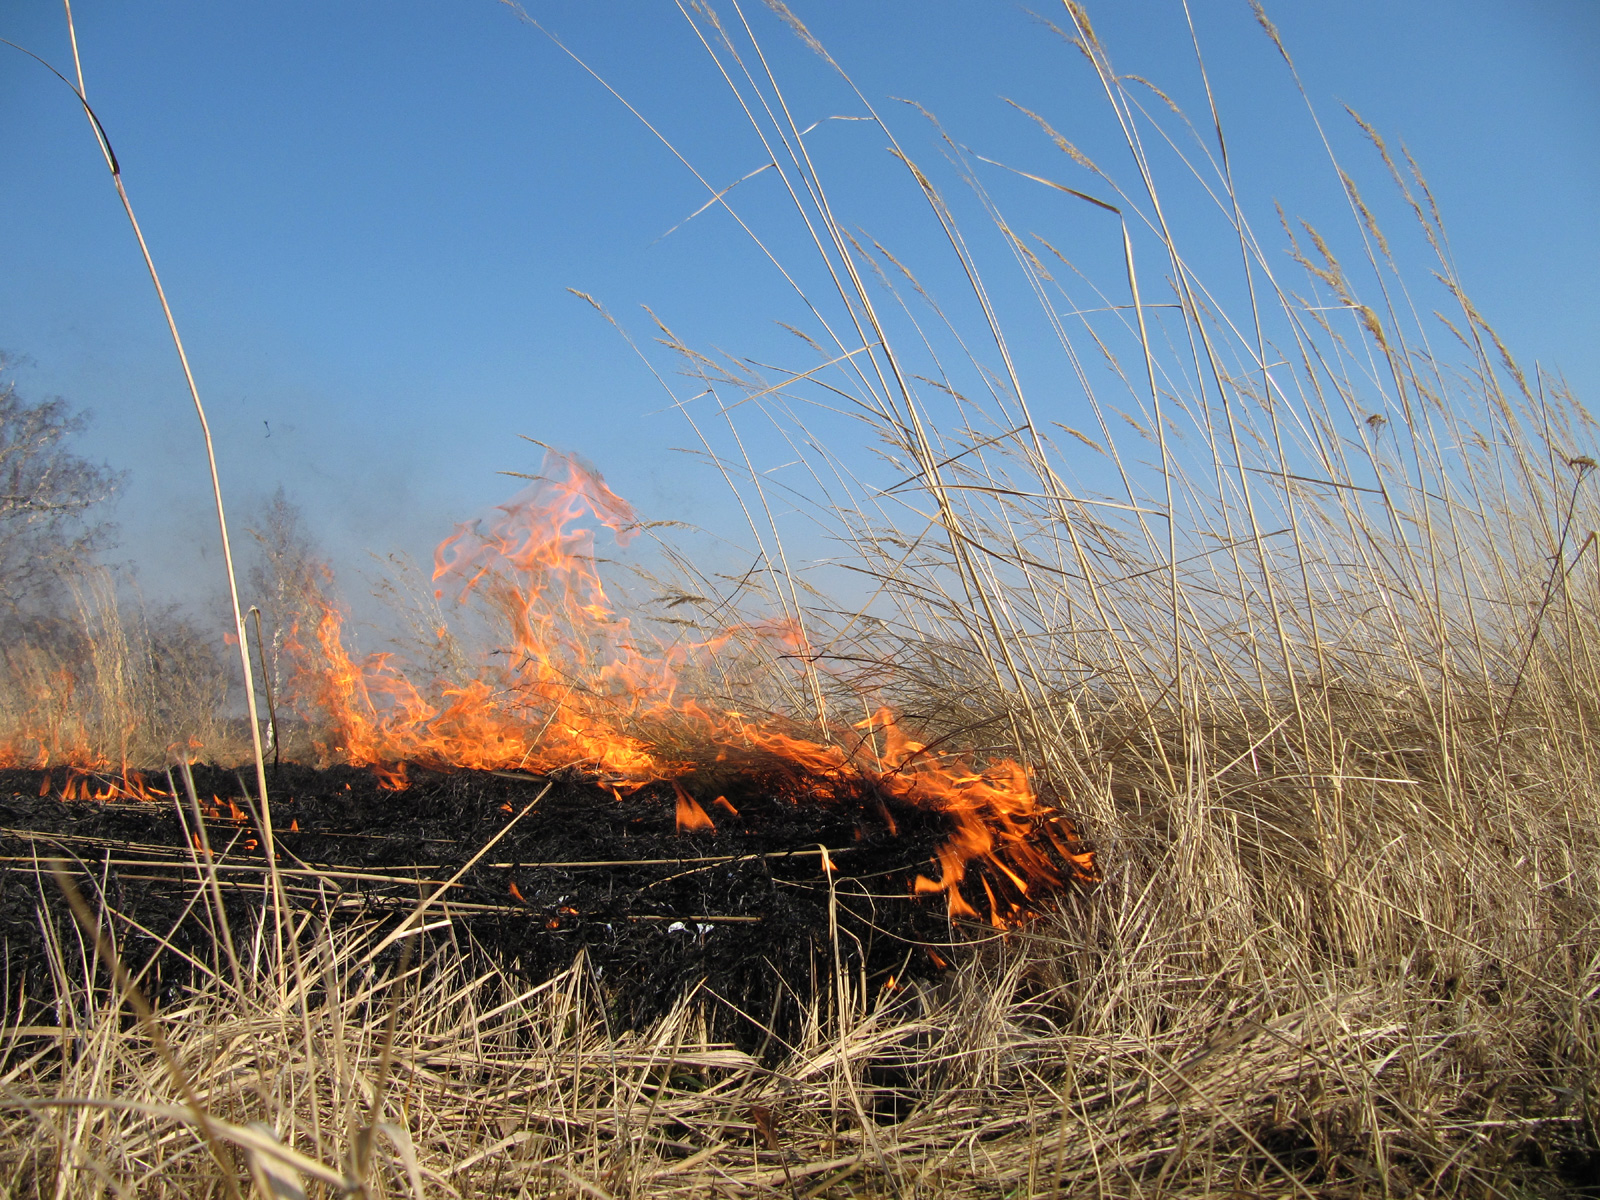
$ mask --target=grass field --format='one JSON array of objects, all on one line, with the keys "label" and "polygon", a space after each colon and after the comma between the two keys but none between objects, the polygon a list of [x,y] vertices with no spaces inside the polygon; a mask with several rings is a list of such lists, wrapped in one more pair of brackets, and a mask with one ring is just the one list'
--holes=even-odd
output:
[{"label": "grass field", "polygon": [[[144,1015],[110,971],[120,926],[55,947],[56,1012],[8,1012],[0,1053],[0,1183],[6,1196],[196,1195],[543,1196],[1560,1196],[1600,1189],[1600,838],[1600,555],[1593,419],[1555,379],[1520,365],[1464,294],[1421,171],[1370,129],[1370,166],[1434,257],[1403,262],[1345,168],[1348,228],[1337,237],[1291,222],[1259,241],[1208,113],[1181,152],[1155,135],[1182,125],[1112,65],[1079,7],[1066,5],[1062,22],[1127,135],[1133,183],[1122,185],[1038,117],[1062,153],[1061,195],[1105,215],[1122,277],[1081,281],[1046,240],[1012,230],[985,194],[1012,259],[981,267],[927,172],[906,158],[906,204],[941,224],[969,294],[934,306],[910,268],[845,224],[745,26],[696,17],[816,242],[815,371],[784,377],[698,351],[659,329],[668,360],[738,413],[696,421],[702,448],[741,500],[767,567],[762,604],[803,631],[805,671],[775,668],[759,702],[814,727],[879,695],[970,750],[1022,760],[1098,848],[1103,881],[1056,912],[970,946],[938,985],[870,996],[845,972],[821,984],[800,1038],[757,1059],[705,1039],[702,995],[650,1030],[615,1031],[585,964],[530,987],[428,917],[402,969],[371,966],[393,925],[351,925],[272,902],[200,971],[194,992]],[[785,557],[775,488],[742,449],[753,426],[787,439],[809,474],[801,505],[843,547],[858,587],[849,601],[817,598]],[[1044,327],[1100,424],[1075,431],[1040,416],[1006,332],[1029,320]],[[1215,197],[1212,242],[1237,258],[1236,279],[1202,279],[1162,213],[1163,189],[1194,186]],[[1038,303],[1036,314],[1005,316],[983,281],[1002,272]],[[722,585],[678,563],[684,594],[727,619]],[[1121,491],[1075,487],[1073,464],[1090,460]],[[880,459],[869,469],[855,453],[864,427]]]}]

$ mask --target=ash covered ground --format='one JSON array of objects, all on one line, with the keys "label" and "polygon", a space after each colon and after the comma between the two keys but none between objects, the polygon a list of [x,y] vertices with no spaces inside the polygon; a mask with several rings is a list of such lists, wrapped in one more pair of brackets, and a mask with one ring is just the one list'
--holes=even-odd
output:
[{"label": "ash covered ground", "polygon": [[[942,895],[913,895],[917,875],[940,877],[935,857],[951,826],[944,815],[908,805],[864,783],[821,794],[818,784],[782,771],[692,787],[717,829],[679,832],[677,790],[667,782],[622,795],[588,780],[412,770],[405,790],[388,790],[371,770],[286,766],[269,772],[272,819],[292,906],[398,921],[438,884],[451,878],[544,789],[543,797],[434,903],[453,918],[456,943],[531,983],[550,977],[584,951],[614,1022],[632,1028],[663,1014],[690,988],[702,984],[722,999],[722,1034],[744,1045],[764,1040],[767,1021],[790,1033],[836,959],[873,993],[890,983],[932,978],[971,941],[996,936],[988,926],[951,924]],[[77,942],[67,907],[40,860],[68,859],[85,893],[113,914],[120,951],[158,1001],[171,1002],[193,984],[193,960],[216,962],[215,940],[188,847],[197,831],[170,797],[134,801],[60,800],[65,771],[0,770],[0,922],[12,1008],[21,996],[37,1017],[56,1000],[43,940],[46,925],[69,947]],[[253,929],[264,908],[265,860],[245,774],[201,766],[193,774],[235,938]],[[967,901],[987,914],[986,891],[1015,896],[1004,873],[974,862],[962,887]],[[147,784],[166,792],[167,777],[150,773]]]}]

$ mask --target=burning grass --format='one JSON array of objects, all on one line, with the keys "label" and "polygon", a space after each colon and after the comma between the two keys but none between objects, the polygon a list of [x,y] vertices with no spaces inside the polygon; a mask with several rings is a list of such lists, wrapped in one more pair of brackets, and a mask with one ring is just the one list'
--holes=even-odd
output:
[{"label": "burning grass", "polygon": [[163,764],[178,747],[190,752],[203,746],[226,761],[242,754],[248,738],[226,717],[228,681],[210,638],[196,623],[170,613],[152,613],[119,589],[112,571],[93,567],[71,581],[70,600],[59,611],[8,616],[0,625],[0,767],[76,767],[85,771],[124,770]]},{"label": "burning grass", "polygon": [[[221,895],[226,858],[201,854],[161,880],[216,935],[191,953],[192,982],[133,1019],[107,966],[146,963],[171,926],[141,928],[114,891],[111,846],[78,855],[84,921],[40,920],[36,1004],[8,979],[1,1153],[11,1194],[188,1194],[242,1188],[375,1195],[992,1195],[1555,1196],[1596,1188],[1600,962],[1600,578],[1593,419],[1543,371],[1525,372],[1460,288],[1437,209],[1415,165],[1362,125],[1444,288],[1437,326],[1404,284],[1395,248],[1343,166],[1355,267],[1334,257],[1340,238],[1284,222],[1295,280],[1261,247],[1222,151],[1119,74],[1076,3],[1061,27],[1103,90],[1134,166],[1126,185],[1041,121],[1067,182],[1022,175],[1120,228],[1118,268],[1099,291],[1042,236],[1024,239],[956,141],[943,142],[1022,275],[1090,416],[1062,453],[1020,356],[1027,311],[1001,311],[949,204],[847,79],[844,98],[887,138],[973,294],[937,307],[900,258],[846,228],[754,35],[697,6],[691,16],[805,218],[819,269],[791,271],[818,364],[791,372],[707,355],[656,329],[695,393],[669,393],[743,505],[764,564],[726,590],[679,560],[679,635],[657,636],[607,598],[586,525],[626,538],[640,528],[628,506],[575,460],[554,457],[533,489],[440,547],[436,601],[500,631],[484,657],[440,622],[413,661],[354,655],[314,572],[299,572],[298,687],[324,758],[377,771],[389,815],[425,803],[439,771],[470,766],[583,779],[589,806],[565,818],[586,832],[648,809],[654,858],[716,859],[762,808],[730,783],[780,769],[814,789],[787,812],[839,815],[891,849],[907,968],[864,949],[882,927],[831,828],[751,829],[840,850],[834,873],[807,859],[812,906],[750,1012],[701,960],[623,1023],[600,940],[529,975],[440,891],[400,901],[396,863],[382,864],[370,913],[284,861],[257,861],[255,902]],[[804,456],[809,503],[866,584],[850,603],[804,602],[770,477],[736,423],[759,415]],[[490,807],[490,826],[442,882],[488,888],[525,930],[625,915],[485,856],[513,818]],[[1164,216],[1157,184],[1203,190],[1240,280],[1204,280]],[[53,904],[40,850],[26,850],[5,896],[20,921]],[[728,620],[749,592],[768,607],[753,620]],[[864,421],[881,458],[857,456]],[[701,931],[686,903],[661,913]]]},{"label": "burning grass", "polygon": [[438,548],[435,561],[436,599],[457,588],[456,603],[478,594],[495,619],[496,658],[481,656],[462,674],[443,673],[420,688],[390,654],[355,663],[343,644],[338,609],[318,598],[314,649],[297,629],[290,637],[299,695],[310,702],[307,715],[327,730],[323,758],[375,768],[396,791],[406,787],[408,768],[583,772],[598,779],[617,798],[652,784],[671,783],[679,830],[716,830],[715,806],[738,820],[739,808],[715,781],[745,790],[750,779],[786,777],[790,803],[827,806],[856,793],[872,795],[893,834],[887,803],[937,816],[950,827],[934,856],[938,872],[915,877],[915,891],[942,897],[952,919],[980,916],[961,886],[972,865],[983,865],[983,918],[1003,929],[1031,911],[1030,894],[1046,895],[1096,876],[1092,852],[1080,847],[1062,812],[1039,801],[1026,770],[1012,759],[982,764],[911,738],[887,707],[844,729],[819,721],[821,738],[793,736],[776,717],[761,721],[683,694],[684,665],[697,656],[714,668],[718,653],[742,634],[766,645],[804,649],[804,638],[794,628],[725,630],[706,642],[653,646],[613,609],[594,563],[593,534],[577,522],[588,514],[628,541],[637,523],[631,508],[594,473],[567,456],[550,453],[540,479],[500,509],[493,522],[464,524]]}]

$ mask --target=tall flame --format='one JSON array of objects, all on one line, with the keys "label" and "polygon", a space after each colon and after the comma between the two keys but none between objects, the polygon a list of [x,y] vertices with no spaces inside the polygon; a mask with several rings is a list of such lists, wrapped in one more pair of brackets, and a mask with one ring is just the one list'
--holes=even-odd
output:
[{"label": "tall flame", "polygon": [[[435,599],[460,604],[476,597],[509,635],[502,652],[465,678],[433,684],[424,694],[385,653],[355,663],[343,644],[341,615],[325,603],[308,646],[298,628],[289,643],[297,662],[297,690],[332,726],[327,756],[376,768],[393,787],[406,787],[406,765],[547,771],[574,767],[594,774],[616,789],[669,780],[675,786],[679,830],[715,830],[715,821],[680,782],[696,765],[667,755],[638,731],[669,726],[714,758],[731,751],[765,754],[824,784],[867,784],[910,805],[943,814],[951,831],[937,853],[938,877],[918,876],[915,891],[943,895],[953,918],[978,916],[960,887],[980,860],[1011,898],[998,898],[985,877],[990,920],[1001,927],[1017,918],[1033,893],[1095,876],[1093,855],[1079,850],[1069,825],[1039,801],[1023,766],[1009,760],[982,767],[934,751],[907,736],[884,707],[857,727],[880,736],[877,754],[864,754],[865,736],[840,738],[858,749],[796,737],[677,695],[686,648],[647,650],[609,600],[595,564],[593,532],[578,523],[592,518],[626,544],[638,527],[633,510],[592,471],[566,455],[550,453],[542,477],[500,507],[498,517],[461,524],[434,555]],[[727,638],[697,648],[714,654]],[[720,795],[712,806],[734,808]]]},{"label": "tall flame", "polygon": [[297,683],[336,730],[329,751],[348,762],[388,768],[401,783],[406,763],[486,769],[551,770],[567,766],[590,769],[615,782],[642,783],[677,773],[644,742],[622,730],[642,716],[671,712],[676,677],[670,655],[648,656],[634,647],[627,619],[614,614],[594,564],[593,532],[572,526],[587,514],[609,527],[624,545],[634,533],[633,511],[598,476],[567,456],[551,454],[545,476],[502,505],[495,520],[463,523],[436,549],[433,577],[441,600],[448,589],[457,604],[476,596],[486,603],[510,635],[503,662],[425,696],[395,665],[391,655],[374,655],[358,666],[343,647],[341,615],[327,604],[314,631],[319,654],[307,654],[297,631],[290,643],[299,663]]}]

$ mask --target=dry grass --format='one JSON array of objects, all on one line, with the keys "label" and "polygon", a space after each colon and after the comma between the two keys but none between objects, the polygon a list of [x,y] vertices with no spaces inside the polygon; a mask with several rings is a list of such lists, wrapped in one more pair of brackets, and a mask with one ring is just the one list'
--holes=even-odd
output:
[{"label": "dry grass", "polygon": [[0,641],[0,764],[11,766],[71,765],[113,770],[157,767],[201,745],[224,760],[248,751],[243,726],[227,719],[228,678],[210,636],[193,621],[171,612],[151,614],[136,598],[120,592],[111,571],[96,567],[83,571],[71,581],[71,605],[56,613],[11,617]]},{"label": "dry grass", "polygon": [[[1577,400],[1518,364],[1460,288],[1436,208],[1409,159],[1370,137],[1443,287],[1441,312],[1410,291],[1390,239],[1342,166],[1351,221],[1342,238],[1284,222],[1297,277],[1283,278],[1235,195],[1218,125],[1196,133],[1113,67],[1077,6],[1064,23],[1127,138],[1128,186],[1060,137],[1063,197],[1104,218],[1127,272],[1096,287],[1005,219],[962,150],[947,146],[1013,254],[1038,313],[1001,317],[949,207],[905,153],[911,200],[943,228],[973,293],[935,308],[901,262],[844,227],[743,15],[693,17],[817,240],[807,333],[819,365],[789,372],[702,354],[659,329],[697,394],[674,396],[751,516],[769,603],[806,629],[810,675],[792,688],[791,710],[843,712],[873,690],[973,745],[1022,755],[1098,844],[1106,882],[1053,917],[967,953],[936,990],[867,997],[845,976],[805,992],[806,1034],[756,1061],[702,1038],[703,993],[649,1031],[608,1029],[599,980],[583,965],[532,989],[504,975],[431,911],[408,974],[381,926],[336,927],[316,904],[280,912],[264,900],[258,929],[237,931],[242,979],[219,966],[191,993],[162,999],[164,1032],[226,1155],[294,1161],[308,1189],[376,1195],[1519,1196],[1567,1194],[1596,1180],[1600,969],[1600,653],[1593,423]],[[247,1186],[245,1168],[220,1173],[170,1068],[117,1003],[85,940],[60,941],[56,1041],[8,1038],[1,1070],[7,1195],[194,1195]],[[1040,317],[1094,424],[1080,432],[1045,419],[1003,332]],[[808,595],[778,510],[792,503],[846,545],[862,590],[829,608]],[[1237,249],[1239,278],[1203,280],[1162,217],[1161,188],[1199,185],[1214,196],[1218,244]],[[799,459],[805,482],[781,488],[751,450],[755,427]],[[680,589],[726,617],[731,599],[703,577]],[[852,454],[864,421],[876,439],[877,466]]]},{"label": "dry grass", "polygon": [[[1585,1147],[1595,1091],[1594,856],[1560,809],[1573,797],[1547,792],[1544,827],[1442,838],[1452,816],[1417,801],[1428,763],[1416,772],[1362,770],[1361,821],[1344,821],[1340,878],[1321,874],[1305,790],[1288,782],[1238,797],[1259,774],[1218,766],[1210,785],[1233,800],[1203,807],[1151,780],[1135,795],[1098,797],[1118,817],[1104,853],[1112,872],[1102,890],[1050,919],[975,950],[935,988],[867,998],[850,976],[798,994],[805,1033],[759,1060],[705,1040],[701,1012],[721,999],[691,994],[666,1021],[634,1034],[607,1027],[602,981],[583,964],[531,988],[452,935],[445,907],[426,912],[414,967],[396,953],[393,922],[334,923],[330,900],[296,906],[296,954],[278,953],[268,904],[260,927],[237,931],[239,982],[220,948],[197,989],[166,997],[160,1018],[176,1071],[94,972],[95,943],[60,922],[54,971],[60,991],[51,1020],[48,1040],[8,1034],[0,1075],[6,1104],[3,1175],[11,1195],[215,1195],[219,1178],[177,1079],[187,1077],[228,1155],[286,1159],[315,1194],[640,1196],[803,1192],[833,1195],[1559,1195],[1562,1186],[1542,1164]],[[1525,874],[1502,860],[1510,837],[1545,861]],[[125,921],[110,919],[109,938],[129,936]],[[1394,721],[1396,748],[1416,731]]]}]

